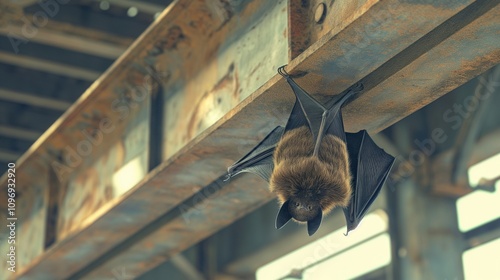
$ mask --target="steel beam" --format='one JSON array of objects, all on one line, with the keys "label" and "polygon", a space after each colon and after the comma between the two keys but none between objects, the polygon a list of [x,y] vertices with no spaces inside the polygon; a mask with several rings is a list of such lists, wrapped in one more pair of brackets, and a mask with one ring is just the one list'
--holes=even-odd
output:
[{"label": "steel beam", "polygon": [[71,103],[62,101],[55,99],[45,97],[41,97],[31,94],[17,92],[5,89],[0,89],[0,99],[17,103],[29,105],[37,107],[41,107],[53,110],[64,111],[68,109],[71,105]]},{"label": "steel beam", "polygon": [[[136,277],[273,198],[263,181],[255,176],[243,176],[227,184],[214,184],[230,164],[253,146],[276,125],[285,123],[294,98],[287,84],[278,76],[274,76],[217,122],[161,164],[130,192],[111,204],[107,209],[87,219],[82,230],[57,243],[28,267],[24,268],[20,280],[36,276],[38,280],[74,277],[101,279],[112,277],[116,268],[125,266],[130,274]],[[327,33],[289,63],[288,72],[305,74],[297,80],[306,90],[324,95],[336,95],[362,78],[368,89],[344,108],[346,129],[350,131],[365,128],[371,131],[381,130],[499,62],[498,40],[492,34],[498,33],[500,12],[497,1],[464,1],[452,4],[446,0],[414,4],[413,2],[392,0],[388,1],[358,1],[342,24],[330,27]],[[75,141],[64,145],[76,144],[80,140],[66,130],[85,111],[102,102],[110,102],[114,87],[128,82],[129,74],[152,53],[162,53],[156,46],[163,44],[169,46],[169,42],[160,42],[161,38],[167,38],[171,27],[178,23],[177,15],[190,7],[191,1],[179,0],[167,10],[114,66],[85,93],[78,103],[39,139],[31,152],[18,161],[19,170],[27,170],[31,157],[41,154],[50,146],[60,146],[61,139]],[[154,66],[162,67],[162,55]],[[429,69],[436,69],[429,80]]]}]

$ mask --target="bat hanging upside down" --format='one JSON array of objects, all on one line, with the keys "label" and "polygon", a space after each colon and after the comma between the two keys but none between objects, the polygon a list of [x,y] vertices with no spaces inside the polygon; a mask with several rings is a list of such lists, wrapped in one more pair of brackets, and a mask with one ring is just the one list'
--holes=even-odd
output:
[{"label": "bat hanging upside down", "polygon": [[337,206],[347,207],[351,196],[351,176],[349,171],[347,150],[345,143],[335,136],[329,134],[323,138],[317,156],[313,156],[314,146],[312,135],[306,125],[286,132],[275,149],[274,156],[274,170],[271,176],[270,183],[270,190],[277,195],[282,204],[288,202],[288,209],[293,218],[300,222],[307,222],[324,213],[325,214]]},{"label": "bat hanging upside down", "polygon": [[348,232],[356,228],[377,196],[390,171],[395,158],[386,153],[374,143],[365,130],[354,133],[345,133],[343,125],[341,109],[345,102],[362,88],[347,91],[329,108],[321,104],[296,84],[281,66],[277,71],[285,77],[297,98],[286,126],[276,128],[250,152],[228,169],[228,176],[232,177],[242,172],[251,172],[259,175],[270,183],[270,190],[275,193],[282,204],[276,220],[276,228],[281,228],[292,218],[299,222],[307,222],[309,236],[314,234],[320,226],[323,216],[336,207],[342,207],[346,218]]}]

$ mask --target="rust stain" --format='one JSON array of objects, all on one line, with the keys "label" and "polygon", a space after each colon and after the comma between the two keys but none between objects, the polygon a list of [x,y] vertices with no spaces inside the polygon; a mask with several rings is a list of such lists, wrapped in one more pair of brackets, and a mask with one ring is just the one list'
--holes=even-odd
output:
[{"label": "rust stain", "polygon": [[235,63],[231,63],[226,74],[218,81],[212,89],[211,92],[217,91],[227,87],[227,86],[232,84],[233,80],[234,64]]},{"label": "rust stain", "polygon": [[171,27],[170,27],[166,35],[166,38],[157,42],[156,47],[163,49],[171,50],[176,49],[179,42],[186,39],[186,37],[182,30],[179,26],[175,25]]},{"label": "rust stain", "polygon": [[238,102],[239,82],[238,76],[234,64],[231,64],[228,69],[227,73],[218,81],[210,91],[204,94],[194,108],[194,113],[188,123],[187,140],[191,139],[201,131],[211,125],[221,117],[228,111]]},{"label": "rust stain", "polygon": [[261,63],[260,61],[250,73],[249,76],[253,76],[254,73],[262,66]]}]

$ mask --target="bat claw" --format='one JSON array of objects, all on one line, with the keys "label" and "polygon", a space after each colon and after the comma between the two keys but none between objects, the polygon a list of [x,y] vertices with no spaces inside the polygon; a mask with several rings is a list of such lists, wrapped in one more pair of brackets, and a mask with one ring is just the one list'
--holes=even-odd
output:
[{"label": "bat claw", "polygon": [[278,70],[277,70],[280,75],[285,76],[283,77],[289,76],[289,75],[284,68],[288,65],[284,65],[280,67],[279,66]]}]

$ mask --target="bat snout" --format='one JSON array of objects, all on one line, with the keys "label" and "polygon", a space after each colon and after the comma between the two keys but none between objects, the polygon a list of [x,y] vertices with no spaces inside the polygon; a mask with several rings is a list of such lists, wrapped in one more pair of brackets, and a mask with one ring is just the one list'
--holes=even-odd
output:
[{"label": "bat snout", "polygon": [[321,210],[319,206],[311,202],[307,202],[296,200],[291,202],[289,205],[289,211],[295,220],[302,222],[304,222],[308,221],[317,215]]}]

